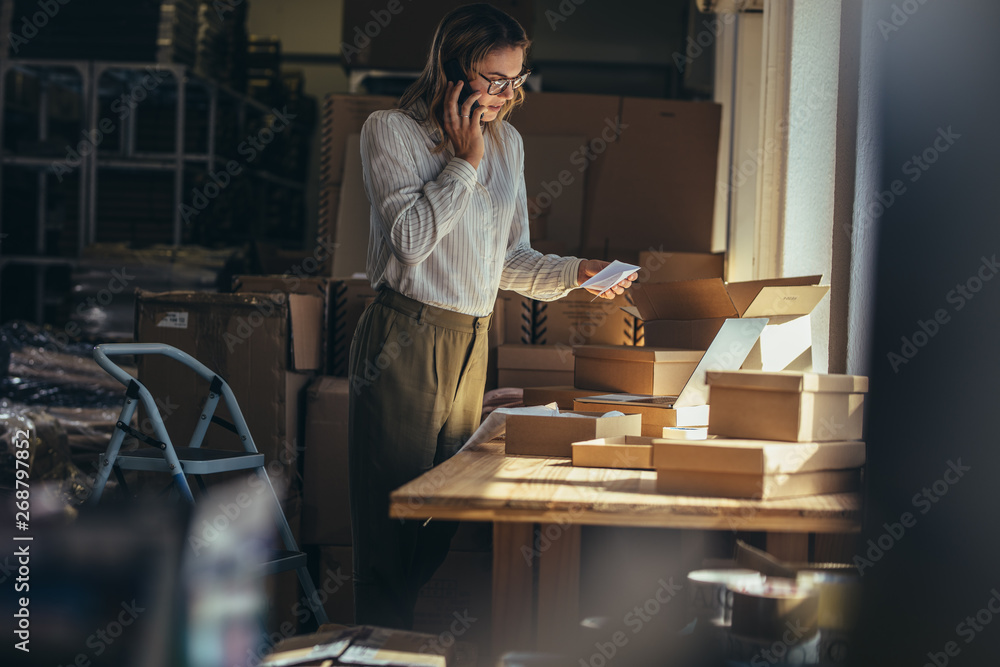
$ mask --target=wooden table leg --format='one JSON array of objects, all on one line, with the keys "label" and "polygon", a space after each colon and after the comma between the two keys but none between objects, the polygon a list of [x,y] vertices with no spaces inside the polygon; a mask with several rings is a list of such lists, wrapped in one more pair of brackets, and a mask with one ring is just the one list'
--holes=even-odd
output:
[{"label": "wooden table leg", "polygon": [[534,544],[534,526],[530,523],[510,523],[494,522],[493,537],[492,637],[493,659],[510,650],[531,650],[534,645]]},{"label": "wooden table leg", "polygon": [[564,645],[579,622],[581,526],[569,524],[541,524],[539,537],[538,568],[537,646],[540,651],[553,651]]},{"label": "wooden table leg", "polygon": [[767,532],[766,537],[766,551],[775,557],[788,562],[807,562],[809,558],[809,533],[789,533]]}]

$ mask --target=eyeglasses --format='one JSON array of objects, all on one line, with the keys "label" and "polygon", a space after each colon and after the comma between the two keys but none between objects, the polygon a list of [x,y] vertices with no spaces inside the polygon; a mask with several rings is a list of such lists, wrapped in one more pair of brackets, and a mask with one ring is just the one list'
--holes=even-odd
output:
[{"label": "eyeglasses", "polygon": [[480,77],[489,82],[487,93],[489,95],[498,95],[504,92],[510,84],[514,89],[521,87],[531,72],[531,70],[526,70],[518,76],[512,79],[504,79],[492,80],[479,73]]}]

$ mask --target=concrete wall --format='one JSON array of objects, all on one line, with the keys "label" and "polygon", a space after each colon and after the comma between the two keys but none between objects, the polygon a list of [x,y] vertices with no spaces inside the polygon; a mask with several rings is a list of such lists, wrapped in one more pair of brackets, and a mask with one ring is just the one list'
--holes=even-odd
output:
[{"label": "concrete wall", "polygon": [[[789,116],[786,200],[784,210],[785,225],[780,250],[782,276],[822,274],[827,281],[831,277],[835,162],[836,152],[841,4],[840,0],[808,1],[799,0],[794,3],[789,88]],[[829,301],[827,297],[812,314],[814,367],[817,372],[826,372],[828,367],[830,314]]]}]

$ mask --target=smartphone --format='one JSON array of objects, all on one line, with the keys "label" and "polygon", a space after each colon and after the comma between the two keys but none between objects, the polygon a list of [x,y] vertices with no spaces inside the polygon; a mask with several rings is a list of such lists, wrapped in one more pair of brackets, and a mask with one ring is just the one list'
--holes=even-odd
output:
[{"label": "smartphone", "polygon": [[[469,82],[465,77],[461,67],[457,59],[452,59],[444,63],[443,67],[448,81],[455,82],[463,81],[463,86],[460,92],[458,103],[461,116],[461,107],[472,92],[473,90]],[[470,115],[479,105],[478,101],[474,101],[470,111]]]}]

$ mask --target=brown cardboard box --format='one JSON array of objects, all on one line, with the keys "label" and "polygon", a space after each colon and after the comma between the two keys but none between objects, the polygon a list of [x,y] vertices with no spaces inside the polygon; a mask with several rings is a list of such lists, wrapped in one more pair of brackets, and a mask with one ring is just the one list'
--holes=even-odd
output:
[{"label": "brown cardboard box", "polygon": [[[571,178],[574,182],[583,179],[585,189],[584,196],[583,225],[585,230],[593,198],[594,186],[603,172],[607,145],[616,141],[620,134],[621,98],[616,96],[550,92],[540,93],[527,91],[525,103],[510,116],[509,120],[522,136],[577,136],[585,138],[576,149],[561,156],[563,160],[564,179]],[[573,246],[580,246],[579,237]],[[567,113],[567,109],[572,109],[573,113]]]},{"label": "brown cardboard box", "polygon": [[859,441],[841,441],[818,443],[798,443],[720,438],[702,441],[661,439],[653,445],[653,466],[658,469],[682,470],[734,474],[770,475],[859,468],[864,465],[866,458],[865,442]]},{"label": "brown cardboard box", "polygon": [[[290,342],[294,328],[288,299],[283,295],[269,296],[255,293],[227,294],[177,292],[156,294],[139,291],[136,297],[136,341],[142,343],[165,343],[186,352],[218,374],[231,386],[258,450],[264,453],[269,464],[274,461],[289,475],[297,468],[300,394],[310,375],[291,372]],[[208,390],[208,383],[170,359],[156,355],[139,358],[139,378],[155,397],[171,408],[165,419],[167,429],[185,444],[197,421]],[[210,427],[205,446],[222,449],[243,450],[242,442],[226,429]],[[216,414],[225,419],[231,418],[221,402]],[[291,489],[297,494],[300,487],[297,480]]]},{"label": "brown cardboard box", "polygon": [[726,284],[719,278],[663,283],[639,283],[630,290],[635,307],[625,310],[642,320],[646,345],[706,349],[728,317],[769,317],[769,322],[743,365],[745,369],[780,370],[805,370],[811,368],[811,330],[808,315],[829,290],[829,286],[817,285],[820,276],[801,277]]},{"label": "brown cardboard box", "polygon": [[594,295],[584,290],[574,290],[567,296],[555,301],[544,302],[526,298],[513,292],[500,291],[505,307],[505,343],[560,345],[566,346],[588,344],[631,345],[636,343],[637,323],[633,314],[621,310],[630,303],[623,295],[613,299],[594,299]]},{"label": "brown cardboard box", "polygon": [[302,542],[307,544],[348,545],[352,542],[348,485],[348,408],[350,387],[347,378],[316,377],[306,390],[302,536]]},{"label": "brown cardboard box", "polygon": [[575,365],[574,386],[580,388],[634,394],[664,396],[676,396],[681,391],[703,355],[700,351],[628,346],[584,345],[574,347]]},{"label": "brown cardboard box", "polygon": [[[301,277],[293,275],[272,275],[266,276],[238,275],[233,277],[232,292],[253,292],[272,295],[282,294],[295,296],[290,298],[293,322],[293,358],[306,357],[309,364],[308,370],[324,370],[327,366],[327,342],[330,324],[329,319],[329,280],[321,277]],[[300,330],[311,331],[318,327],[318,338],[315,343],[299,334]],[[299,296],[307,296],[320,301],[305,301],[308,310],[303,309],[303,303]],[[297,370],[307,369],[297,365]],[[306,355],[315,355],[315,359]]]},{"label": "brown cardboard box", "polygon": [[569,136],[522,134],[524,149],[524,177],[527,199],[530,239],[532,247],[545,254],[574,255],[578,252],[581,240],[585,190],[585,180],[568,162],[568,158],[587,140],[583,135]]},{"label": "brown cardboard box", "polygon": [[506,443],[505,450],[508,455],[555,457],[572,457],[572,442],[622,435],[641,435],[641,415],[630,415],[603,417],[604,412],[574,412],[586,417],[524,415],[510,414],[506,420]]},{"label": "brown cardboard box", "polygon": [[345,152],[343,160],[343,171],[335,227],[336,245],[333,252],[332,275],[346,276],[363,275],[367,270],[367,257],[371,231],[371,209],[364,183],[363,165],[361,155],[361,139],[359,133],[350,133],[345,140]]},{"label": "brown cardboard box", "polygon": [[351,342],[362,314],[370,301],[375,298],[376,293],[367,279],[337,278],[332,281],[330,292],[330,319],[328,342],[328,362],[327,375],[347,377]]},{"label": "brown cardboard box", "polygon": [[325,314],[323,320],[321,353],[322,359],[320,368],[327,375],[346,377],[348,373],[349,350],[355,329],[366,306],[377,295],[368,280],[363,278],[300,277],[288,275],[284,276],[237,276],[234,280],[234,290],[240,292],[256,291],[269,293],[274,290],[319,296],[324,299]]},{"label": "brown cardboard box", "polygon": [[592,390],[577,389],[571,386],[540,386],[536,387],[524,387],[522,403],[526,406],[546,405],[555,402],[560,410],[573,410],[574,399],[594,395],[599,392]]},{"label": "brown cardboard box", "polygon": [[574,400],[574,410],[618,410],[627,414],[638,414],[642,416],[642,436],[661,438],[665,427],[695,427],[706,426],[709,421],[709,405],[669,408],[671,402],[658,397],[618,394],[616,395],[598,395]]},{"label": "brown cardboard box", "polygon": [[711,318],[709,319],[683,320],[652,320],[643,322],[644,337],[647,344],[659,347],[699,350],[707,350],[727,318]]},{"label": "brown cardboard box", "polygon": [[[635,98],[622,98],[618,139],[608,144],[601,171],[588,200],[588,216],[585,220],[585,247],[615,246],[642,250],[668,244],[670,250],[710,253],[725,248],[724,239],[712,239],[721,106],[713,103]],[[629,224],[622,224],[622,211],[628,211]],[[680,159],[664,160],[662,156],[684,156]]]},{"label": "brown cardboard box", "polygon": [[658,470],[656,486],[658,492],[676,495],[729,498],[757,499],[762,500],[857,491],[860,485],[860,470],[832,470],[776,475],[699,472],[683,470]]},{"label": "brown cardboard box", "polygon": [[337,240],[336,235],[336,223],[339,210],[340,184],[323,183],[320,187],[318,212],[317,217],[316,244],[325,250],[320,254],[321,260],[318,271],[320,275],[331,275],[333,271],[333,258],[331,248],[335,250]]},{"label": "brown cardboard box", "polygon": [[724,278],[725,253],[699,253],[677,252],[643,251],[638,254],[638,265],[646,270],[641,272],[639,278],[642,283],[657,283],[712,278]]},{"label": "brown cardboard box", "polygon": [[572,443],[573,466],[590,467],[632,469],[653,469],[653,444],[658,439],[639,436],[620,436]]},{"label": "brown cardboard box", "polygon": [[735,438],[811,442],[858,440],[862,439],[864,395],[868,388],[868,379],[862,376],[816,374],[812,373],[743,371],[734,372],[710,371],[707,376],[712,407],[709,423],[709,433]]},{"label": "brown cardboard box", "polygon": [[362,126],[372,111],[395,108],[398,100],[394,97],[347,94],[329,94],[324,99],[322,111],[322,127],[320,165],[320,181],[326,185],[338,185],[342,182],[346,139],[351,133],[360,133]]},{"label": "brown cardboard box", "polygon": [[503,344],[498,347],[498,387],[520,387],[571,384],[573,380],[573,357],[571,349],[565,346]]},{"label": "brown cardboard box", "polygon": [[[404,0],[348,0],[343,3],[344,10],[341,37],[341,56],[346,69],[365,69],[369,68],[414,71],[420,71],[427,59],[431,38],[440,20],[450,11],[464,4],[463,0],[423,0],[417,5]],[[494,0],[492,4],[516,19],[529,36],[534,33],[534,2],[522,0]]]}]

